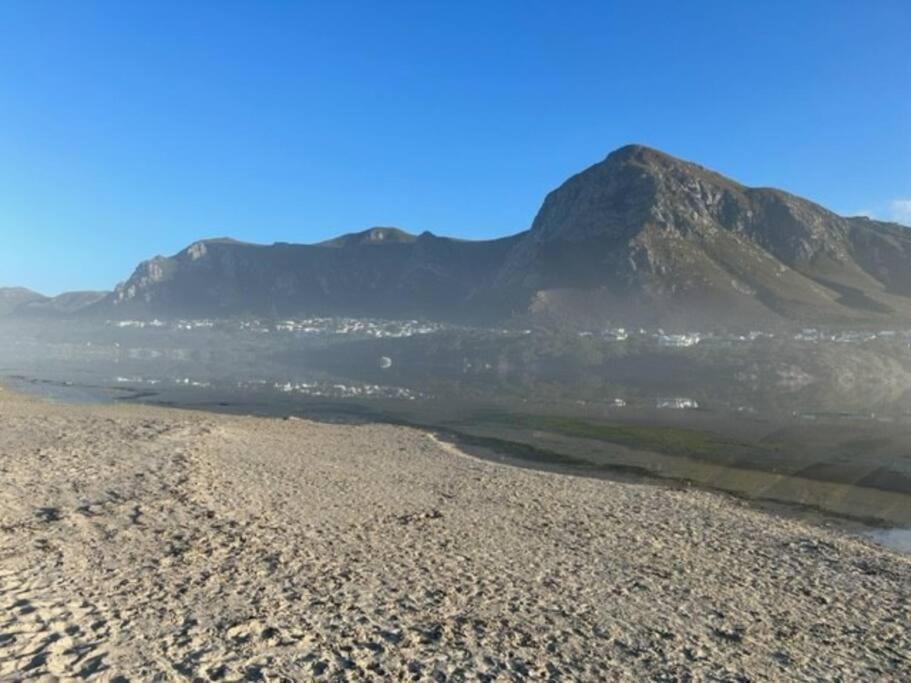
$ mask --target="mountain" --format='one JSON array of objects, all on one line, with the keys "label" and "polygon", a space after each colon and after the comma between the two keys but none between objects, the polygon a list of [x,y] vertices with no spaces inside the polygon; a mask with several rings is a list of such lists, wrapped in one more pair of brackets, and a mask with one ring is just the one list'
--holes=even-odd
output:
[{"label": "mountain", "polygon": [[15,316],[55,316],[76,314],[90,306],[101,301],[111,293],[106,291],[75,291],[63,293],[54,297],[44,297],[38,300],[25,302],[16,309]]},{"label": "mountain", "polygon": [[489,292],[495,276],[518,237],[476,242],[439,237],[427,232],[417,236],[393,228],[374,228],[315,245],[286,244],[254,245],[228,239],[200,240],[172,257],[157,257],[141,264],[130,278],[92,310],[112,315],[206,316],[210,317],[240,315],[281,316],[301,314],[464,319],[493,318],[499,314],[493,301],[478,295]]},{"label": "mountain", "polygon": [[25,303],[47,300],[44,296],[28,289],[19,287],[8,287],[6,288],[0,288],[0,317],[6,316],[13,312]]},{"label": "mountain", "polygon": [[55,317],[74,314],[101,301],[111,293],[96,291],[83,291],[67,292],[54,297],[48,297],[24,288],[0,288],[0,317],[47,316]]},{"label": "mountain", "polygon": [[430,318],[465,321],[530,321],[569,325],[650,324],[683,327],[709,325],[740,326],[781,323],[875,325],[911,320],[911,232],[899,225],[839,216],[814,203],[776,189],[746,187],[715,172],[646,147],[631,144],[569,179],[547,196],[529,231],[498,240],[470,242],[381,226],[314,245],[252,245],[225,239],[199,241],[174,256],[146,260],[114,293],[87,309],[107,315],[211,316],[316,314]]},{"label": "mountain", "polygon": [[911,314],[911,232],[897,225],[856,218],[843,218],[807,200],[776,189],[746,187],[709,170],[646,147],[633,145],[618,149],[601,162],[572,177],[548,195],[528,234],[520,241],[497,280],[499,287],[518,288],[531,295],[530,309],[541,317],[628,320],[676,325],[710,322],[768,322],[781,321],[849,323],[882,321],[897,317],[907,320]]}]

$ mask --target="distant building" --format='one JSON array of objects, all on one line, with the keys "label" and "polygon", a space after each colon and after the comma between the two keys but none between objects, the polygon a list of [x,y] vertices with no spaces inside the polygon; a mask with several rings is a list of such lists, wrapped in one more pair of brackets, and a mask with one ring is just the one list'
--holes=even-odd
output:
[{"label": "distant building", "polygon": [[697,409],[700,407],[698,402],[693,399],[681,397],[676,397],[672,398],[659,398],[655,406],[659,409]]}]

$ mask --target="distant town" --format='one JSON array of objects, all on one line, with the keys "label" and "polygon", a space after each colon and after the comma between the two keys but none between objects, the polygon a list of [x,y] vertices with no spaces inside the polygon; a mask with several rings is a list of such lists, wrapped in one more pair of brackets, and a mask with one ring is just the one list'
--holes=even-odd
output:
[{"label": "distant town", "polygon": [[[402,338],[448,331],[472,329],[490,334],[517,335],[534,334],[534,329],[486,328],[472,328],[450,324],[415,320],[391,320],[336,317],[313,317],[266,322],[260,319],[220,320],[215,319],[139,320],[108,320],[107,326],[125,329],[163,329],[175,331],[209,330],[215,328],[265,334],[290,333],[300,335],[326,336],[347,335],[366,338]],[[662,328],[651,330],[643,328],[608,327],[600,330],[584,330],[577,332],[578,336],[601,339],[606,342],[626,342],[634,339],[651,340],[665,348],[687,348],[703,343],[727,344],[756,342],[765,339],[789,339],[796,342],[815,343],[859,344],[879,340],[902,340],[911,344],[911,330],[827,330],[808,328],[789,334],[755,330],[743,334],[693,331],[681,332],[667,332]]]}]

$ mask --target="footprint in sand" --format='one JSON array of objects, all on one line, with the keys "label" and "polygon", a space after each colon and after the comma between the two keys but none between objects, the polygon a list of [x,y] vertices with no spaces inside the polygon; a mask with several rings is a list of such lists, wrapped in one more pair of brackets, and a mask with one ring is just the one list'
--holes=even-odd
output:
[{"label": "footprint in sand", "polygon": [[107,621],[96,607],[87,602],[71,603],[64,600],[54,601],[44,597],[55,593],[54,586],[43,585],[22,572],[17,573],[8,572],[0,575],[0,621],[0,680],[15,680],[21,676],[31,679],[49,676],[71,679],[77,678],[86,679],[109,670],[105,652],[98,647],[109,635]]}]

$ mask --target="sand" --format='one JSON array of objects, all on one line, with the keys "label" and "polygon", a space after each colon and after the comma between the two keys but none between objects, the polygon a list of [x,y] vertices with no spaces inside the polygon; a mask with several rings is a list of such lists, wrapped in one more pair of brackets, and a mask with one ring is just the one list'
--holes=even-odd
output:
[{"label": "sand", "polygon": [[717,494],[540,473],[476,460],[420,431],[384,425],[348,426],[118,406],[61,406],[0,392],[0,680],[59,679],[138,680],[725,680],[908,680],[911,676],[911,558],[839,533],[761,512]]}]

